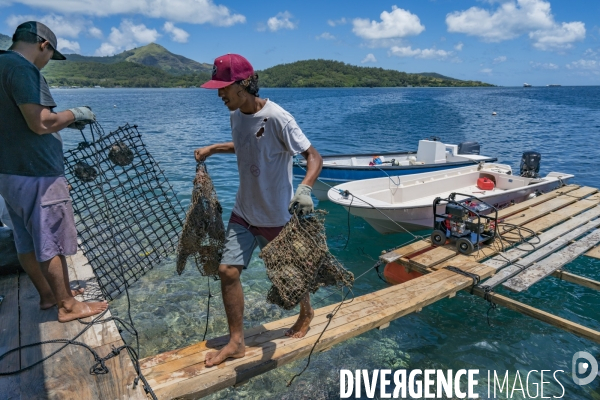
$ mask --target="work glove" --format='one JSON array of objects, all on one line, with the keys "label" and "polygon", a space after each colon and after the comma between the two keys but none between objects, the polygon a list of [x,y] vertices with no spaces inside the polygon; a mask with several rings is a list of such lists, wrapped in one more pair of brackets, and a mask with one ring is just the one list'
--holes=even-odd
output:
[{"label": "work glove", "polygon": [[314,206],[313,201],[311,195],[312,189],[309,185],[299,184],[294,196],[293,197],[290,202],[288,209],[291,215],[295,212],[299,215],[307,215],[314,212]]},{"label": "work glove", "polygon": [[96,121],[96,117],[89,106],[82,106],[84,107],[79,107],[68,109],[75,115],[75,122],[74,122],[67,126],[68,128],[81,130],[88,124]]}]

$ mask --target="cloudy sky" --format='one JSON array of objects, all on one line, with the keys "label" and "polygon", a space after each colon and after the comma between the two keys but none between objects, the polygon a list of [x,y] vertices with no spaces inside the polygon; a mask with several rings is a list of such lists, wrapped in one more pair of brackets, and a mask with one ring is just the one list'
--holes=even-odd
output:
[{"label": "cloudy sky", "polygon": [[461,79],[479,80],[506,86],[559,84],[566,85],[600,85],[600,0],[478,0],[322,1],[141,0],[0,0],[0,32],[10,36],[19,23],[33,19],[42,21],[51,27],[59,38],[59,46],[63,52],[90,55],[110,55],[152,42],[157,42],[172,51],[198,61],[211,63],[214,58],[225,53],[242,53],[259,69],[300,60],[318,58],[338,60],[355,65],[373,66],[409,72],[435,72]]}]

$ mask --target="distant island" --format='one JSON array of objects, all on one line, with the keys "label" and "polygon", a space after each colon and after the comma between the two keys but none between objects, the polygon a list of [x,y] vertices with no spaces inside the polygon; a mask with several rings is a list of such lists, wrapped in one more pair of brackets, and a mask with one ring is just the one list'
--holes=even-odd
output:
[{"label": "distant island", "polygon": [[[56,87],[137,87],[141,88],[176,87],[198,87],[209,79],[212,64],[198,62],[170,52],[162,46],[152,43],[145,46],[130,50],[109,57],[92,57],[66,53],[67,61],[51,61],[42,72],[50,85]],[[379,68],[355,66],[337,61],[319,59],[300,61],[288,64],[281,64],[264,70],[258,71],[260,86],[265,88],[276,87],[292,88],[311,87],[472,87],[493,85],[477,81],[464,81],[448,77],[435,73],[424,73],[414,74]],[[0,34],[0,49],[7,49],[11,43],[10,37]]]}]

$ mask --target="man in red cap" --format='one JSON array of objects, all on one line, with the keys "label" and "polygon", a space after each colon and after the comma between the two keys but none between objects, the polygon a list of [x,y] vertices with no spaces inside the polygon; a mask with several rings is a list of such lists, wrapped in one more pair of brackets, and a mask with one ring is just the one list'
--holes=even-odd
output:
[{"label": "man in red cap", "polygon": [[[245,355],[243,324],[244,298],[240,278],[242,270],[246,268],[256,247],[263,247],[277,236],[285,224],[289,221],[291,213],[308,214],[313,212],[314,205],[311,197],[312,187],[322,168],[322,158],[303,133],[292,116],[272,100],[258,98],[258,76],[246,58],[235,54],[227,54],[216,59],[213,66],[212,79],[201,86],[210,89],[218,89],[218,95],[229,110],[233,141],[211,145],[195,150],[195,159],[199,162],[216,153],[236,153],[240,178],[240,184],[226,234],[225,248],[219,269],[224,304],[230,331],[230,342],[219,351],[206,354],[206,363],[208,367],[219,364],[229,357],[240,358]],[[300,304],[300,313],[297,321],[285,334],[290,337],[301,338],[306,334],[314,314],[308,292]],[[292,174],[293,156],[299,153],[307,160],[307,174],[293,195]]]}]

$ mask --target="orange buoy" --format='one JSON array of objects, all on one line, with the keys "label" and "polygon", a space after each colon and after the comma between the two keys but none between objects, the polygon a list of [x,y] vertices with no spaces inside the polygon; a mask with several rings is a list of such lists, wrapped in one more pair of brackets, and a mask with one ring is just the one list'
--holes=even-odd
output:
[{"label": "orange buoy", "polygon": [[400,284],[419,277],[423,275],[416,271],[407,272],[404,266],[395,262],[391,262],[386,265],[383,272],[384,277],[388,283],[393,285]]}]

